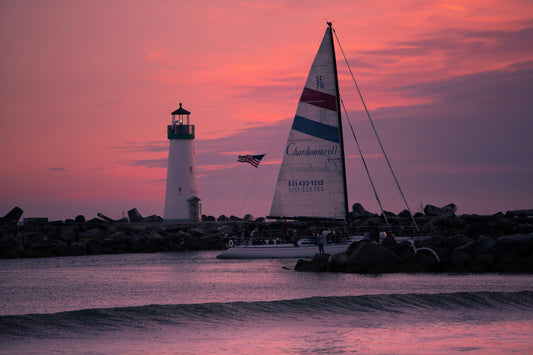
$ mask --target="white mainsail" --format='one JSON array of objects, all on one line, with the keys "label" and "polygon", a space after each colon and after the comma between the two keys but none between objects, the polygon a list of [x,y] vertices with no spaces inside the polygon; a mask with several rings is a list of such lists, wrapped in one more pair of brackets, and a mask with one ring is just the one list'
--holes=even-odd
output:
[{"label": "white mainsail", "polygon": [[278,218],[323,218],[344,219],[346,215],[346,203],[344,161],[342,150],[342,130],[340,126],[338,111],[338,90],[331,27],[328,27],[312,65],[301,96],[285,149],[269,217]]}]

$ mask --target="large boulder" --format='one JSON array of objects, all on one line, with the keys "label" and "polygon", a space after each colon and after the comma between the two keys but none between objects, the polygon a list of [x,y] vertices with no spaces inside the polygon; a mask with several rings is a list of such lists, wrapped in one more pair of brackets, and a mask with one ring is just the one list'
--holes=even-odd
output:
[{"label": "large boulder", "polygon": [[149,233],[144,232],[136,235],[131,239],[131,247],[132,251],[137,252],[159,252],[168,251],[168,250],[164,242],[165,240],[159,234],[155,232]]},{"label": "large boulder", "polygon": [[411,218],[411,212],[409,210],[405,209],[403,210],[399,213],[398,212],[398,217],[408,219],[406,218]]},{"label": "large boulder", "polygon": [[522,257],[527,256],[531,252],[533,252],[533,232],[527,235],[521,234],[502,236],[497,239],[497,244],[503,244],[507,250],[515,251]]},{"label": "large boulder", "polygon": [[61,240],[57,240],[52,243],[52,244],[50,248],[53,255],[56,256],[66,256],[68,255],[69,245],[67,242]]},{"label": "large boulder", "polygon": [[477,269],[476,271],[479,272],[486,272],[490,270],[495,261],[495,257],[493,254],[489,253],[482,253],[484,254],[480,254],[475,257],[475,263],[474,263]]},{"label": "large boulder", "polygon": [[[88,239],[95,238],[99,237],[102,233],[102,231],[98,228],[91,228],[81,233],[80,237],[83,238]],[[63,240],[65,240],[64,238]]]},{"label": "large boulder", "polygon": [[386,248],[392,251],[396,252],[397,248],[398,248],[398,244],[395,238],[391,235],[387,235],[382,241],[381,244]]},{"label": "large boulder", "polygon": [[449,248],[454,249],[461,246],[466,244],[472,242],[472,239],[462,234],[456,234],[458,235],[454,235],[447,238],[443,241],[444,246]]},{"label": "large boulder", "polygon": [[526,268],[526,262],[524,258],[520,258],[518,252],[511,250],[509,250],[498,256],[498,259],[494,266],[495,272],[514,273],[518,273],[523,271],[521,270]]},{"label": "large boulder", "polygon": [[472,256],[466,250],[457,248],[452,254],[451,257],[451,262],[455,270],[460,271],[464,270],[472,259]]},{"label": "large boulder", "polygon": [[324,272],[328,271],[328,262],[330,258],[330,254],[316,254],[312,261],[307,261],[300,258],[294,268],[296,271],[319,272]]},{"label": "large boulder", "polygon": [[350,256],[349,261],[349,272],[364,273],[375,273],[396,272],[400,263],[400,258],[395,253],[379,244],[371,243],[360,243],[355,250]]},{"label": "large boulder", "polygon": [[73,256],[86,255],[87,249],[87,241],[85,240],[79,240],[81,241],[74,242],[69,245],[68,251],[68,255]]},{"label": "large boulder", "polygon": [[4,217],[0,217],[0,225],[16,225],[19,221],[23,213],[22,209],[18,207],[15,207],[9,211]]},{"label": "large boulder", "polygon": [[179,241],[184,250],[202,250],[204,246],[201,239],[206,233],[201,233],[202,229],[196,230],[192,227],[188,232],[180,231],[178,232],[176,237]]},{"label": "large boulder", "polygon": [[204,229],[199,227],[197,228],[190,228],[188,231],[188,232],[192,237],[196,238],[200,238],[206,235],[206,233]]},{"label": "large boulder", "polygon": [[70,243],[76,240],[76,233],[73,228],[63,228],[60,233],[59,235],[59,239],[67,243]]},{"label": "large boulder", "polygon": [[330,272],[342,272],[348,269],[349,265],[350,257],[350,253],[347,251],[340,253],[331,255],[328,267]]},{"label": "large boulder", "polygon": [[22,256],[24,252],[24,248],[21,240],[15,236],[11,234],[4,234],[0,239],[0,258],[14,258]]},{"label": "large boulder", "polygon": [[457,210],[457,206],[455,204],[451,203],[441,208],[431,205],[426,205],[424,209],[424,212],[426,216],[438,217],[449,217],[454,216]]},{"label": "large boulder", "polygon": [[203,249],[212,250],[220,250],[225,248],[226,243],[224,239],[224,234],[220,232],[216,232],[218,233],[209,234],[202,237],[201,236],[201,240],[203,244]]},{"label": "large boulder", "polygon": [[532,251],[525,260],[526,264],[526,272],[529,273],[533,273],[533,251]]},{"label": "large boulder", "polygon": [[131,241],[129,236],[123,231],[118,231],[106,237],[104,237],[102,241],[102,253],[106,254],[119,253],[126,253],[130,252],[130,247]]},{"label": "large boulder", "polygon": [[357,203],[355,203],[352,207],[353,213],[353,217],[357,219],[358,218],[367,218],[373,216],[375,216],[376,215],[366,210],[361,204]]},{"label": "large boulder", "polygon": [[138,223],[143,221],[143,217],[135,207],[127,212],[131,223]]}]

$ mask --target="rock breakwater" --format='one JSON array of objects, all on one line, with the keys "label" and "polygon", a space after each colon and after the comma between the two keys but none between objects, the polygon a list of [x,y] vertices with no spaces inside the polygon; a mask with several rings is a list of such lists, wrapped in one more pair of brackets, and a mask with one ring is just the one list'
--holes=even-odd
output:
[{"label": "rock breakwater", "polygon": [[482,237],[475,240],[464,235],[457,235],[449,237],[436,237],[414,241],[403,241],[398,243],[393,236],[388,236],[379,243],[366,239],[351,244],[346,252],[331,255],[327,254],[317,254],[312,261],[299,260],[294,269],[298,271],[329,272],[359,273],[366,274],[399,273],[423,273],[440,272],[463,273],[533,273],[533,233],[504,236],[493,239]]},{"label": "rock breakwater", "polygon": [[150,252],[209,250],[223,249],[225,246],[224,235],[216,226],[214,231],[212,226],[199,226],[195,224],[182,225],[155,223],[108,223],[92,220],[94,221],[69,223],[57,222],[42,224],[29,224],[21,226],[10,226],[1,228],[0,244],[0,258],[17,258],[63,256]]},{"label": "rock breakwater", "polygon": [[[350,226],[349,235],[366,235],[368,240],[352,244],[345,253],[334,255],[317,255],[313,261],[300,261],[294,269],[303,271],[355,272],[360,273],[409,272],[533,272],[533,210],[509,211],[488,216],[471,214],[456,215],[457,208],[453,203],[441,208],[429,205],[421,212],[414,215],[419,231],[412,229],[412,218],[406,210],[396,215],[386,211],[389,226],[385,225],[383,216],[368,212],[359,204],[355,204],[350,215]],[[243,218],[222,216],[218,217],[202,216],[202,222],[190,223],[163,223],[158,216],[144,217],[132,210],[132,215],[137,222],[125,219],[115,221],[104,216],[87,221],[83,215],[70,220],[50,222],[45,218],[25,219],[23,224],[18,223],[22,214],[22,209],[16,208],[0,219],[0,258],[17,258],[151,252],[210,250],[222,250],[227,248],[230,241],[237,243],[247,240],[253,243],[264,243],[271,239],[293,242],[302,237],[314,236],[319,231],[336,229],[339,237],[345,226],[342,222],[310,221],[267,221],[263,218],[254,218],[249,213]],[[398,236],[411,235],[416,241],[413,246],[405,239]]]}]

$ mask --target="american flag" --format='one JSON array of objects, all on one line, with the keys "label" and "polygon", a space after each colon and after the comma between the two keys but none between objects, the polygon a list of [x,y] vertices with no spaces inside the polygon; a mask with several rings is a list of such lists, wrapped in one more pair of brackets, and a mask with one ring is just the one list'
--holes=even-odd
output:
[{"label": "american flag", "polygon": [[265,155],[266,154],[262,154],[260,155],[239,155],[238,158],[238,162],[245,162],[250,164],[257,168],[259,165],[262,159]]}]

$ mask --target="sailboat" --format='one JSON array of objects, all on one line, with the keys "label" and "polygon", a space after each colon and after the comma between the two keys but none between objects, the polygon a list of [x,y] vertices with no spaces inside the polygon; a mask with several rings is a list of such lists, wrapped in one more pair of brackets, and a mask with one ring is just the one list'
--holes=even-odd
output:
[{"label": "sailboat", "polygon": [[[328,21],[328,26],[311,67],[301,95],[283,156],[270,213],[268,219],[295,219],[346,220],[348,215],[348,206],[346,172],[338,78],[332,25]],[[300,245],[287,244],[236,246],[229,249],[216,257],[220,258],[313,257],[319,250],[316,244],[299,243]],[[346,251],[349,242],[339,244],[326,244],[323,252],[331,254]]]}]

